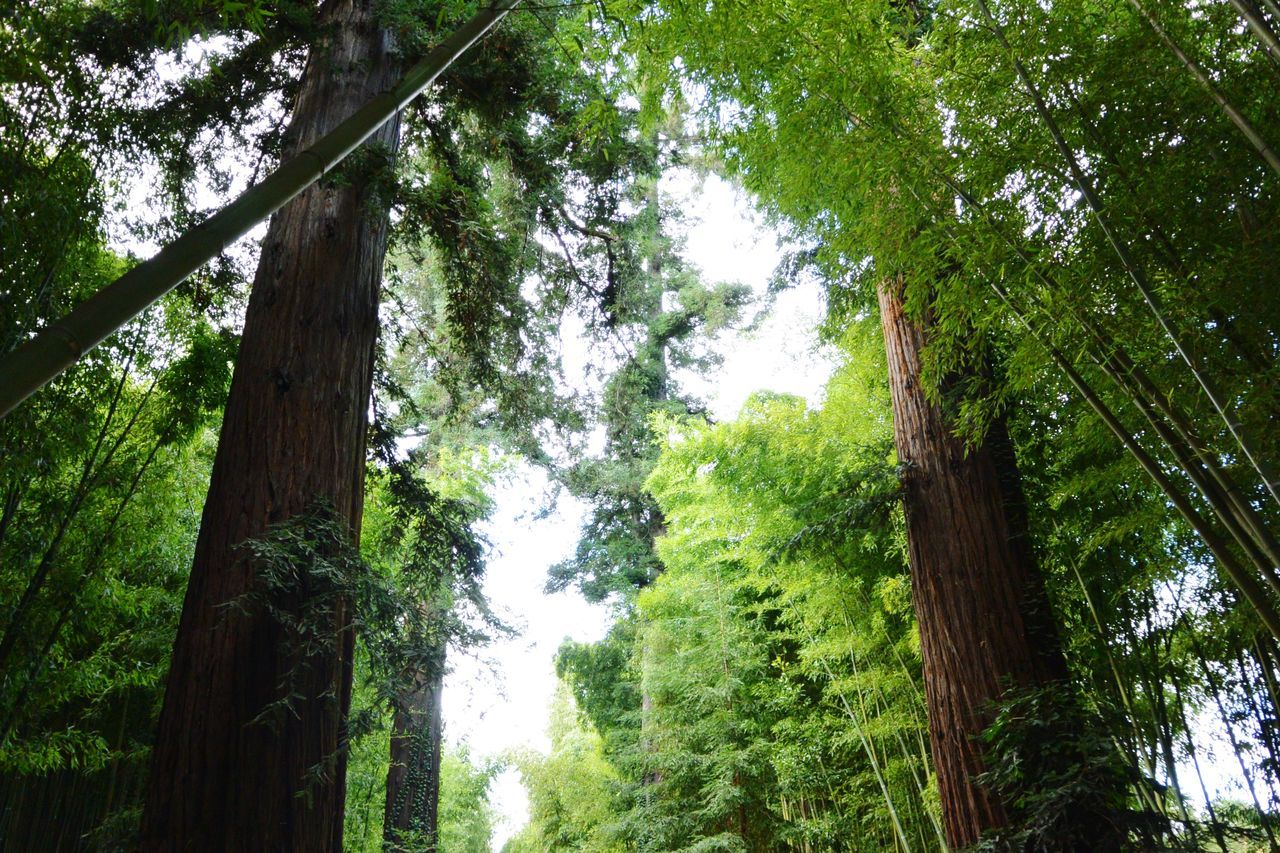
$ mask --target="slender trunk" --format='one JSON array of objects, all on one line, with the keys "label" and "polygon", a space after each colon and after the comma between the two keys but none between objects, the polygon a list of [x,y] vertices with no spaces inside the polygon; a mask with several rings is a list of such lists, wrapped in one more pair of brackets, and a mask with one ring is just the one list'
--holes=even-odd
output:
[{"label": "slender trunk", "polygon": [[1280,61],[1280,39],[1255,5],[1245,0],[1230,0],[1231,4],[1237,11],[1250,30],[1261,47],[1266,51],[1273,61]]},{"label": "slender trunk", "polygon": [[7,487],[3,508],[0,512],[0,548],[2,548],[11,523],[15,516],[27,484],[25,480],[15,478]]},{"label": "slender trunk", "polygon": [[[1187,54],[1169,34],[1151,12],[1142,5],[1141,0],[1130,0],[1131,5],[1142,15],[1157,35],[1227,116],[1275,173],[1280,174],[1280,158],[1238,108],[1223,94],[1203,67]],[[1239,10],[1238,0],[1233,0]]]},{"label": "slender trunk", "polygon": [[[1031,99],[1036,112],[1050,134],[1059,153],[1067,163],[1073,180],[1092,211],[1096,222],[1160,327],[1195,379],[1247,459],[1257,472],[1264,486],[1274,501],[1280,504],[1280,477],[1273,472],[1270,459],[1260,453],[1252,439],[1245,433],[1238,413],[1195,359],[1165,308],[1162,298],[1152,286],[1143,268],[1135,259],[1126,242],[1114,228],[1093,182],[1085,171],[1023,63],[1008,41],[985,0],[978,0],[978,6],[997,39],[1008,55],[1020,82]],[[1267,162],[1280,174],[1280,156]]]},{"label": "slender trunk", "polygon": [[1267,752],[1267,758],[1260,757],[1258,764],[1263,780],[1267,787],[1267,799],[1273,802],[1277,799],[1274,768],[1280,767],[1280,757],[1277,750],[1276,733],[1272,718],[1261,703],[1257,688],[1257,683],[1260,673],[1251,671],[1241,650],[1237,648],[1235,656],[1243,695],[1248,704],[1248,710],[1257,728],[1257,737]]},{"label": "slender trunk", "polygon": [[[1250,795],[1251,800],[1258,814],[1264,816],[1268,814],[1259,797],[1253,775],[1245,758],[1246,753],[1236,735],[1232,716],[1223,703],[1222,688],[1219,679],[1207,662],[1202,649],[1194,637],[1194,633],[1188,633],[1192,640],[1191,646],[1196,660],[1205,679],[1209,695],[1213,700],[1237,763],[1241,776]],[[1280,845],[1273,831],[1270,821],[1263,819],[1262,825],[1272,851],[1280,850]]]},{"label": "slender trunk", "polygon": [[50,630],[42,647],[29,658],[26,679],[15,700],[6,710],[3,724],[0,724],[0,743],[4,742],[31,709],[27,699],[49,659],[50,653],[59,638],[63,628],[74,614],[79,612],[85,585],[100,567],[99,556],[111,543],[117,526],[125,510],[136,494],[142,478],[165,441],[162,437],[156,441],[147,457],[136,472],[127,491],[119,503],[100,540],[99,549],[84,559],[60,610],[58,618]]},{"label": "slender trunk", "polygon": [[973,777],[984,769],[979,736],[991,721],[992,707],[1009,688],[1033,688],[1066,681],[1067,672],[1026,533],[1025,506],[1004,427],[997,427],[978,447],[970,449],[953,433],[940,408],[927,399],[921,383],[921,360],[925,329],[905,315],[900,282],[882,282],[879,293],[893,403],[895,443],[905,474],[907,532],[914,604],[919,624],[931,743],[948,842],[955,848],[975,843],[984,831],[1008,824],[1010,811],[994,792],[975,783]]},{"label": "slender trunk", "polygon": [[[868,760],[880,791],[891,822],[895,840],[895,850],[899,842],[905,849],[910,848],[896,808],[887,780],[872,744],[865,731],[864,718],[855,712],[844,691],[837,688],[836,695],[853,725],[853,729]],[[815,636],[804,620],[803,616],[793,602],[792,606],[799,623],[804,630],[810,647],[817,646]],[[833,687],[838,683],[838,678],[824,657],[819,657],[819,661]]]},{"label": "slender trunk", "polygon": [[1169,711],[1164,681],[1158,660],[1150,667],[1144,667],[1149,694],[1154,703],[1155,719],[1155,735],[1157,739],[1160,753],[1166,768],[1166,780],[1174,796],[1178,810],[1186,827],[1194,849],[1200,849],[1197,829],[1189,811],[1177,767],[1173,726]]},{"label": "slender trunk", "polygon": [[383,837],[386,849],[430,853],[438,848],[438,811],[443,720],[441,698],[445,662],[441,653],[433,672],[420,674],[415,680],[414,688],[405,696],[395,712],[387,779]]},{"label": "slender trunk", "polygon": [[1186,748],[1199,784],[1209,823],[1209,828],[1222,851],[1230,850],[1223,829],[1223,823],[1219,820],[1212,798],[1206,785],[1192,735],[1192,730],[1186,714],[1186,704],[1176,676],[1169,681],[1174,689],[1176,703],[1175,706],[1178,712]]},{"label": "slender trunk", "polygon": [[[386,244],[387,216],[359,178],[349,182],[315,184],[273,217],[263,245],[226,410],[161,715],[143,827],[143,850],[341,850],[345,763],[341,732],[350,699],[352,635],[344,601],[330,612],[332,648],[310,655],[292,651],[285,628],[267,612],[242,613],[225,606],[255,588],[254,567],[239,545],[325,500],[358,536],[361,517],[368,404],[378,323],[378,296]],[[374,24],[372,0],[329,0],[320,13],[329,37],[311,53],[292,116],[291,143],[299,151],[394,82],[397,69],[388,34]],[[395,152],[399,119],[388,122],[371,138]],[[264,722],[263,713],[286,700],[286,712]],[[280,695],[286,681],[293,695]]]},{"label": "slender trunk", "polygon": [[1184,519],[1200,536],[1224,572],[1241,592],[1273,637],[1280,637],[1280,615],[1266,591],[1238,560],[1225,541],[1208,523],[1161,467],[1160,463],[1148,453],[1068,359],[1011,299],[1007,291],[992,278],[988,283],[1014,315],[1045,349],[1059,368],[1107,427],[1122,443],[1147,474],[1158,486]]},{"label": "slender trunk", "polygon": [[[1280,722],[1276,719],[1280,712],[1280,689],[1277,685],[1276,676],[1273,666],[1273,660],[1267,649],[1272,646],[1264,635],[1255,634],[1250,649],[1250,656],[1256,663],[1262,675],[1266,704],[1270,718],[1271,741],[1274,743],[1280,736]],[[1280,772],[1280,747],[1272,755],[1272,763],[1273,771],[1269,774],[1269,778]]]},{"label": "slender trunk", "polygon": [[126,438],[145,404],[145,399],[100,463],[99,455],[108,436],[129,378],[132,354],[125,366],[92,450],[86,458],[79,481],[66,509],[61,515],[60,521],[35,570],[29,580],[22,595],[10,614],[7,626],[0,638],[0,673],[5,670],[8,659],[25,627],[27,613],[33,605],[56,562],[63,540],[77,518],[80,508],[93,489],[94,481],[109,464],[114,455]]}]

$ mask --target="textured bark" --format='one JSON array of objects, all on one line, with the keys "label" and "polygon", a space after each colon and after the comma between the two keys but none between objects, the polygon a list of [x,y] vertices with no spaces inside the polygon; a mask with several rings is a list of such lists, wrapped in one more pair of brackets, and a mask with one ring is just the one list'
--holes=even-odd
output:
[{"label": "textured bark", "polygon": [[443,656],[434,674],[420,676],[413,690],[405,697],[395,714],[391,742],[384,819],[384,841],[389,850],[410,849],[427,853],[436,850],[438,835],[438,810],[441,763]]},{"label": "textured bark", "polygon": [[928,401],[921,383],[921,353],[927,336],[923,327],[904,314],[899,282],[888,282],[878,288],[893,404],[895,445],[904,469],[905,508],[914,605],[919,625],[932,754],[939,784],[944,826],[949,844],[957,848],[975,843],[985,830],[1007,825],[1010,814],[994,793],[974,783],[973,776],[984,769],[978,735],[989,725],[991,705],[1009,686],[1034,687],[1066,680],[1066,669],[1026,530],[1025,504],[1011,446],[1002,423],[995,425],[980,447],[968,448],[954,434],[941,409]]},{"label": "textured bark", "polygon": [[[341,603],[332,616],[338,654],[301,662],[290,654],[282,628],[266,613],[243,614],[223,606],[253,588],[253,569],[238,546],[323,499],[359,534],[367,421],[388,218],[358,182],[335,186],[322,181],[298,197],[271,219],[255,278],[171,666],[157,740],[143,827],[143,850],[340,851],[345,757],[339,743],[350,694],[352,636]],[[291,146],[300,150],[394,82],[397,70],[387,34],[374,26],[372,0],[330,0],[319,13],[328,37],[311,52],[291,119]],[[301,673],[291,712],[274,716],[271,724],[254,718],[280,697],[280,684],[290,672]],[[372,139],[394,150],[398,139],[398,120],[390,121]]]}]

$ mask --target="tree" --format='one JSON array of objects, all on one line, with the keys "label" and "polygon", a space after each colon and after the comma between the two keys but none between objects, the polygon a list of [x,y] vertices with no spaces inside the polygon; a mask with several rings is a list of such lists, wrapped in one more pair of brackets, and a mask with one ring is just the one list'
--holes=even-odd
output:
[{"label": "tree", "polygon": [[605,758],[600,737],[582,718],[563,682],[553,698],[549,728],[551,751],[546,757],[529,751],[513,758],[530,798],[530,823],[504,846],[504,853],[530,853],[548,849],[582,851],[586,853],[608,853],[629,849],[618,835],[616,798],[619,780],[615,770]]},{"label": "tree", "polygon": [[[241,543],[264,536],[271,524],[328,507],[356,538],[360,523],[368,405],[378,324],[378,301],[388,216],[375,192],[372,174],[311,188],[272,219],[249,304],[161,714],[143,829],[143,845],[149,849],[252,847],[324,850],[340,849],[345,756],[340,739],[350,696],[353,639],[346,602],[338,598],[313,629],[320,647],[307,650],[267,613],[237,613],[227,605],[253,590],[256,569]],[[359,2],[327,4],[321,20],[329,32],[311,53],[291,119],[291,145],[298,151],[394,81],[398,66],[386,32],[374,21],[372,4]],[[311,598],[325,594],[323,579],[303,576],[279,606],[302,612]],[[398,143],[398,121],[391,121],[375,137],[375,150],[393,159]],[[264,785],[243,784],[252,778],[270,780]]]},{"label": "tree", "polygon": [[[883,360],[865,332],[850,342],[851,364],[831,380],[826,406],[814,411],[786,395],[759,394],[730,423],[708,424],[700,417],[659,417],[654,432],[670,437],[647,484],[669,523],[657,546],[666,570],[640,594],[632,617],[616,623],[604,643],[562,646],[557,667],[576,699],[581,720],[600,734],[599,748],[618,780],[607,823],[621,839],[641,849],[843,849],[856,837],[860,849],[898,846],[933,850],[941,837],[930,787],[918,653],[913,640],[905,565],[892,515],[898,492],[892,465]],[[646,709],[637,701],[642,692],[651,697]]]},{"label": "tree", "polygon": [[[938,403],[929,399],[921,380],[927,329],[906,316],[900,286],[889,281],[880,287],[880,302],[894,412],[894,437],[904,481],[904,500],[914,605],[921,633],[921,652],[930,722],[930,737],[949,844],[959,847],[975,844],[984,832],[1004,826],[1010,819],[1010,805],[977,780],[984,767],[980,735],[992,721],[992,710],[1008,690],[1069,689],[1067,669],[1027,531],[1026,510],[1016,463],[1003,424],[998,421],[976,447],[966,446]],[[1096,826],[1096,836],[1082,824],[1071,830],[1096,850],[1114,844],[1104,824]]]},{"label": "tree", "polygon": [[504,768],[501,763],[491,760],[477,761],[472,758],[469,750],[465,745],[447,750],[442,758],[439,845],[441,850],[463,853],[489,853],[498,817],[489,801],[489,788],[495,777]]},{"label": "tree", "polygon": [[[370,679],[379,686],[392,718],[384,801],[383,842],[390,849],[434,850],[438,845],[443,724],[442,696],[448,646],[475,646],[486,640],[485,630],[506,630],[488,610],[479,586],[484,568],[484,546],[471,527],[492,509],[483,489],[492,483],[486,454],[476,451],[473,466],[463,462],[458,471],[434,471],[434,484],[410,471],[415,458],[390,463],[386,491],[391,517],[380,532],[378,549],[392,564],[390,582],[402,598],[375,626],[367,624],[360,644],[370,653]],[[466,625],[463,611],[468,604],[485,624]]]},{"label": "tree", "polygon": [[[1092,7],[1042,9],[1026,3],[815,4],[741,4],[731,9],[663,4],[652,25],[629,34],[654,77],[695,75],[705,89],[701,122],[737,175],[805,239],[801,267],[826,279],[833,331],[872,308],[872,295],[898,284],[922,344],[916,373],[899,377],[939,405],[950,429],[979,452],[993,428],[1031,400],[1058,418],[1057,406],[1031,388],[1031,377],[1057,369],[1133,456],[1137,476],[1150,476],[1208,547],[1225,575],[1265,625],[1274,626],[1274,578],[1262,554],[1270,551],[1266,464],[1252,465],[1260,433],[1247,426],[1267,408],[1253,321],[1274,310],[1270,303],[1240,315],[1239,289],[1212,296],[1200,286],[1238,269],[1254,287],[1258,246],[1227,195],[1251,210],[1272,210],[1264,163],[1247,145],[1231,145],[1222,134],[1233,130],[1193,78],[1134,74],[1139,53],[1162,66],[1176,60],[1151,35],[1147,22],[1122,6],[1100,18]],[[1272,108],[1255,99],[1266,62],[1249,52],[1227,57],[1238,37],[1211,35],[1180,13],[1175,18],[1226,68],[1252,116],[1269,115]],[[1220,151],[1225,181],[1206,183],[1204,171],[1181,157],[1184,131],[1192,127],[1205,151]],[[1223,417],[1218,382],[1237,388],[1239,414]],[[1026,360],[1033,345],[1043,365],[1032,370]],[[1220,35],[1233,27],[1220,20],[1208,28]],[[1179,157],[1159,156],[1172,143]],[[1194,557],[1183,573],[1196,575]]]},{"label": "tree", "polygon": [[[1277,253],[1275,2],[1187,6],[1160,0],[880,0],[711,3],[622,0],[527,6],[403,117],[403,130],[360,152],[274,224],[262,259],[186,616],[153,797],[181,807],[175,841],[153,808],[150,847],[176,846],[205,819],[243,811],[203,844],[334,848],[343,786],[358,793],[344,818],[354,846],[484,847],[483,768],[470,767],[453,793],[436,710],[446,650],[497,629],[477,592],[482,550],[470,528],[484,499],[459,501],[445,469],[458,448],[515,449],[543,463],[599,425],[605,450],[558,473],[593,508],[576,553],[551,579],[622,607],[605,642],[562,647],[556,665],[580,711],[548,759],[527,763],[536,816],[521,844],[599,849],[945,848],[943,828],[983,849],[1276,847],[1280,770],[1280,543]],[[245,288],[233,249],[0,424],[0,835],[10,843],[134,847],[153,722],[214,444],[206,425],[224,403]],[[291,2],[21,3],[0,14],[0,341],[7,350],[133,263],[112,244],[122,229],[155,240],[199,222],[208,193],[223,195],[375,76],[426,48],[462,5],[331,1],[322,14]],[[759,394],[732,423],[705,424],[674,381],[741,294],[698,285],[677,260],[679,220],[659,202],[656,179],[696,133],[702,154],[751,191],[793,243],[774,286],[820,283],[831,309],[822,332],[850,355],[821,404]],[[593,360],[602,393],[581,406],[557,373],[559,321],[572,310],[607,356]],[[320,57],[381,50],[378,32],[394,32],[397,53],[348,69]],[[304,245],[331,201],[344,238]],[[151,187],[145,210],[117,211],[117,184]],[[1227,764],[1245,804],[1219,799],[1209,782]],[[358,669],[359,697],[344,711],[345,670]],[[279,105],[301,96],[289,137]],[[471,820],[444,817],[460,790]],[[209,775],[182,755],[226,765]]]}]

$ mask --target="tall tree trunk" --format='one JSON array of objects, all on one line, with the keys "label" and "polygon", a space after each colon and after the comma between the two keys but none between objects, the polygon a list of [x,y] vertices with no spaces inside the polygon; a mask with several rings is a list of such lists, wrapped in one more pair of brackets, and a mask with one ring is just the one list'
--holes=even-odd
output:
[{"label": "tall tree trunk", "polygon": [[430,853],[438,848],[438,808],[440,784],[442,728],[443,723],[441,697],[444,672],[444,657],[441,653],[433,672],[419,674],[412,690],[403,699],[394,716],[394,726],[391,740],[384,820],[384,845],[389,851],[411,850],[415,853]]},{"label": "tall tree trunk", "polygon": [[932,754],[938,779],[944,824],[949,845],[958,848],[975,843],[983,832],[1009,823],[1009,810],[994,792],[975,783],[972,777],[984,769],[979,735],[991,721],[991,706],[1009,686],[1034,687],[1065,680],[1067,672],[1026,531],[1025,506],[1010,444],[1002,424],[997,424],[979,447],[969,448],[954,434],[941,409],[927,400],[921,381],[921,353],[927,336],[922,326],[904,314],[900,281],[883,282],[878,291],[888,362],[897,453],[904,468],[905,508],[914,605],[919,625]]},{"label": "tall tree trunk", "polygon": [[[325,500],[359,536],[368,410],[378,318],[378,304],[388,219],[362,180],[314,185],[272,218],[263,247],[247,313],[165,695],[143,824],[144,850],[209,850],[340,851],[345,763],[341,733],[350,698],[352,636],[345,604],[340,601],[329,615],[336,654],[301,655],[291,650],[285,630],[273,616],[224,606],[255,588],[254,568],[239,545]],[[388,35],[373,22],[373,0],[329,0],[320,11],[323,39],[311,52],[293,112],[290,134],[293,150],[300,150],[394,82],[397,70]],[[372,139],[395,153],[399,119],[388,122]],[[263,711],[280,705],[282,684],[292,678],[288,710],[264,721]]]}]

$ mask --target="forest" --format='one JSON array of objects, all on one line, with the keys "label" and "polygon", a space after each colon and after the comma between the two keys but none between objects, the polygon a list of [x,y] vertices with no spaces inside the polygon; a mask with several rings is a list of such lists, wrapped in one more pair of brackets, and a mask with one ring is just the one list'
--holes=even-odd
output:
[{"label": "forest", "polygon": [[[506,851],[1280,851],[1280,138],[1280,5],[1256,0],[11,0],[0,16],[0,851],[485,851],[498,848],[494,779],[516,773],[528,797],[528,819],[500,847]],[[533,514],[575,500],[586,512],[564,560],[525,569],[609,614],[604,639],[561,644],[546,749],[487,755],[447,738],[442,686],[450,668],[520,630],[485,592],[499,482],[518,466],[550,484]],[[715,417],[699,393],[726,369],[716,341],[759,328],[779,301],[798,290],[822,295],[816,335],[837,362],[819,397],[763,387],[732,417]],[[691,220],[670,187],[714,179],[736,186],[778,237],[782,258],[762,290],[708,276],[685,252]]]}]

